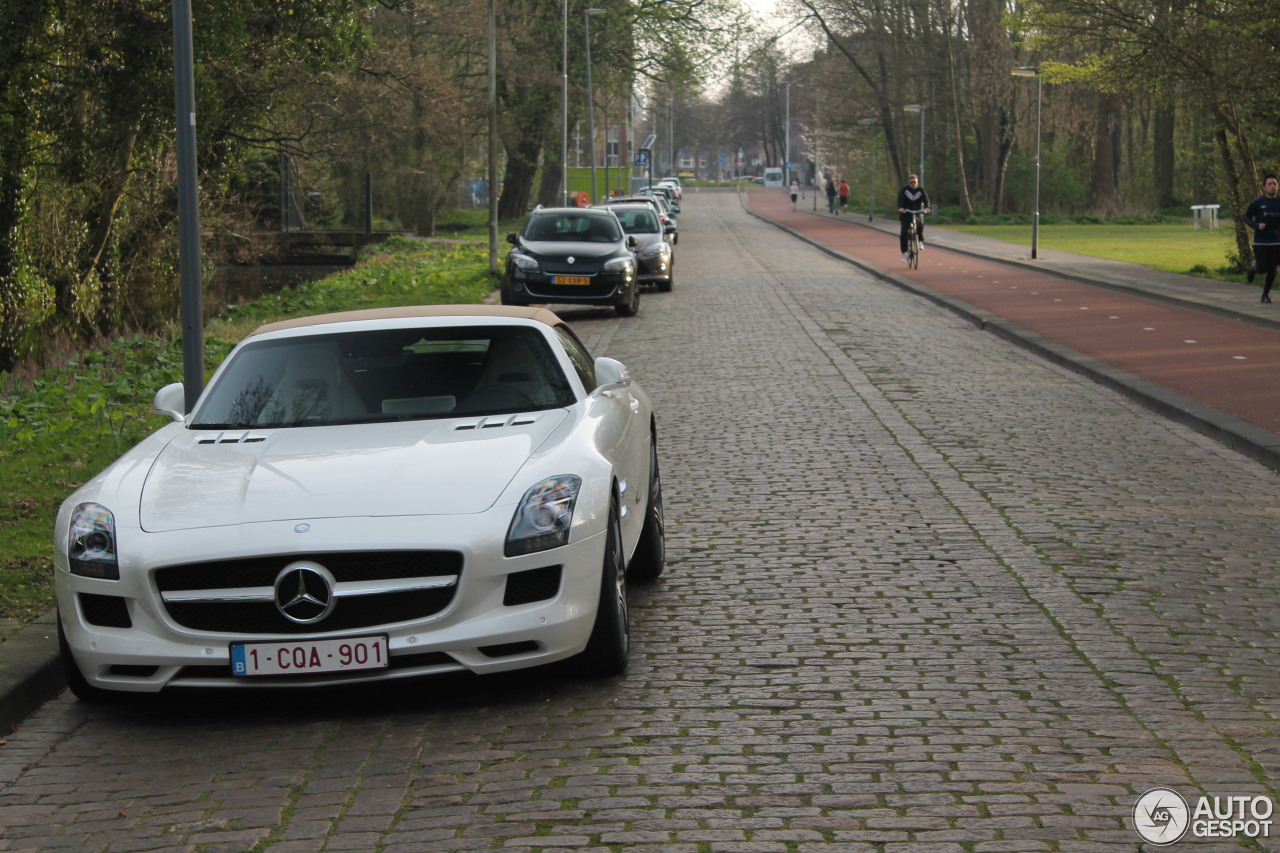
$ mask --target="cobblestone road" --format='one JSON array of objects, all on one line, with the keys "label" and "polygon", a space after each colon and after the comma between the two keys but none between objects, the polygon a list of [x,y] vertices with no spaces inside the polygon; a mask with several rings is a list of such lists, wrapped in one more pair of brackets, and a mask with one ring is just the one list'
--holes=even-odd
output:
[{"label": "cobblestone road", "polygon": [[[356,851],[660,851],[664,853],[807,853],[1139,850],[1129,811],[1149,787],[1172,786],[1189,798],[1245,792],[1276,797],[1280,765],[1280,603],[1277,475],[834,260],[743,214],[733,193],[688,195],[674,293],[646,295],[634,321],[587,313],[574,320],[595,350],[627,361],[658,403],[671,567],[661,583],[635,591],[635,657],[625,678],[595,683],[544,673],[417,683],[409,696],[383,690],[349,696],[87,709],[65,696],[42,709],[0,749],[0,850]],[[1194,844],[1197,850],[1280,850],[1279,841],[1240,838]]]}]

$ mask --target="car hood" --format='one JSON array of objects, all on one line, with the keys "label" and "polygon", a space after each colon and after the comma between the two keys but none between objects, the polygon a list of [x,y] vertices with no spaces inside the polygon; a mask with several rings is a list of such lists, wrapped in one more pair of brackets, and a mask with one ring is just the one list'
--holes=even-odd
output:
[{"label": "car hood", "polygon": [[527,250],[540,256],[559,257],[573,256],[582,259],[595,259],[604,258],[617,254],[620,249],[620,244],[616,243],[569,242],[553,241],[522,241]]},{"label": "car hood", "polygon": [[508,416],[229,432],[184,429],[160,451],[143,485],[139,509],[141,527],[150,533],[271,521],[359,516],[469,514],[482,512],[494,505],[517,472],[568,414],[560,409],[513,417]]}]

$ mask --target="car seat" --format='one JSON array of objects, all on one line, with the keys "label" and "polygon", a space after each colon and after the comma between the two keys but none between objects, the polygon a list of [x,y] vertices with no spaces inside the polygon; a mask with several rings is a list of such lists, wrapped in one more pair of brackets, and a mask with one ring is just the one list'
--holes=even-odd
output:
[{"label": "car seat", "polygon": [[302,345],[291,349],[287,357],[285,370],[270,399],[258,418],[259,422],[274,423],[304,423],[310,421],[343,420],[368,415],[368,409],[340,366],[335,343],[317,343]]}]

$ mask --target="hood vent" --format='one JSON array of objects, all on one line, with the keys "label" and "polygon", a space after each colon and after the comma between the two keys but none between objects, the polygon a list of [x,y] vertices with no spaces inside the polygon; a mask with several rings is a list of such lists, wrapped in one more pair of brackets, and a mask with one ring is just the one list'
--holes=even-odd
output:
[{"label": "hood vent", "polygon": [[529,425],[538,421],[534,415],[507,415],[482,418],[476,421],[461,423],[454,427],[456,431],[484,429]]},{"label": "hood vent", "polygon": [[223,432],[198,439],[196,443],[201,445],[224,444],[240,444],[261,442],[265,440],[266,436],[243,432]]}]

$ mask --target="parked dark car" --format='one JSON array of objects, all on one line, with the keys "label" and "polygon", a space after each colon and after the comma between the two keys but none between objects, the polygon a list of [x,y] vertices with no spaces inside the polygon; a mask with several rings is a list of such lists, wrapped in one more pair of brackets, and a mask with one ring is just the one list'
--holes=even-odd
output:
[{"label": "parked dark car", "polygon": [[[657,212],[665,232],[669,233],[673,245],[678,244],[679,237],[678,222],[677,218],[667,205],[665,196],[661,195],[643,194],[645,195],[625,196],[611,199],[609,203],[638,202],[650,205]],[[672,230],[667,232],[668,227]]]},{"label": "parked dark car", "polygon": [[625,232],[637,240],[636,252],[638,280],[643,284],[654,284],[660,292],[670,292],[673,285],[673,267],[674,253],[670,239],[675,230],[674,225],[664,226],[652,206],[642,202],[611,202],[599,206],[611,210],[617,217]]},{"label": "parked dark car", "polygon": [[507,257],[500,287],[501,300],[503,305],[528,305],[532,303],[556,303],[613,306],[620,316],[633,316],[639,308],[639,284],[636,273],[635,238],[625,233],[616,216],[606,208],[538,208],[531,214],[519,234],[508,234],[507,239],[513,246]]}]

